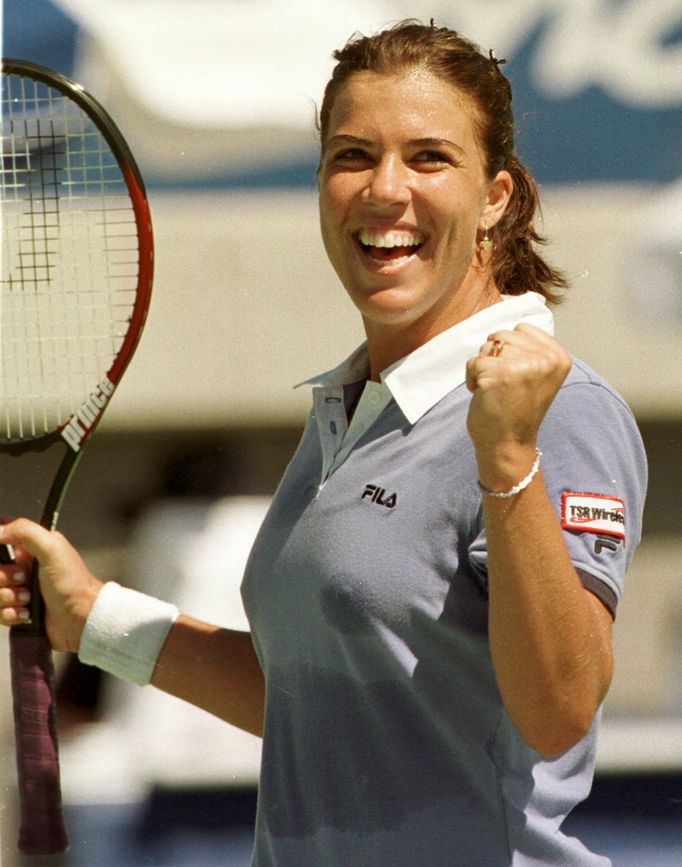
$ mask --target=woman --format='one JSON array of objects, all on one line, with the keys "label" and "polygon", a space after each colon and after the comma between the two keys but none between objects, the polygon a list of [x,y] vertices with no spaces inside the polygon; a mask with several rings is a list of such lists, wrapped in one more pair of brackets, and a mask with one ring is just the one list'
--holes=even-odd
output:
[{"label": "woman", "polygon": [[371,38],[357,37],[341,50],[321,108],[320,219],[326,252],[364,323],[367,340],[344,364],[314,380],[312,416],[253,548],[242,587],[251,636],[196,621],[165,604],[94,578],[65,539],[20,519],[2,529],[0,541],[16,546],[21,565],[3,568],[3,622],[11,625],[27,615],[20,595],[29,555],[38,556],[52,645],[139,683],[150,682],[264,738],[254,864],[316,867],[368,865],[608,865],[559,829],[564,816],[589,792],[593,772],[596,720],[611,677],[611,625],[627,564],[638,541],[647,468],[631,412],[607,384],[553,341],[547,301],[555,301],[564,281],[534,250],[535,185],[513,154],[511,91],[493,55],[486,57],[451,30],[407,22]]}]

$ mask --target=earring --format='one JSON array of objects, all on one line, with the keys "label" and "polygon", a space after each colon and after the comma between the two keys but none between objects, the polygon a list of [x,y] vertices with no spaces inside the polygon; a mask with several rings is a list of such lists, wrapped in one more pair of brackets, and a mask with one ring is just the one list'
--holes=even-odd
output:
[{"label": "earring", "polygon": [[488,228],[489,227],[485,226],[485,233],[483,238],[480,242],[479,245],[481,249],[486,251],[491,249],[493,246],[493,241],[489,238],[488,233]]}]

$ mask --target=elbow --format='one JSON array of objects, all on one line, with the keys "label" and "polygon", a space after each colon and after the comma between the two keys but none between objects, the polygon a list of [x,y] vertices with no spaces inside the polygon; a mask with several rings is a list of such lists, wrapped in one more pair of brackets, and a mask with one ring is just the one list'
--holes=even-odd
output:
[{"label": "elbow", "polygon": [[528,746],[545,759],[552,759],[556,758],[569,750],[580,742],[587,732],[579,734],[567,731],[565,732],[549,732],[537,737],[523,737]]},{"label": "elbow", "polygon": [[540,725],[532,726],[527,726],[519,731],[526,744],[545,759],[555,759],[575,746],[588,735],[593,725],[596,708],[580,712],[574,709],[569,713],[558,715],[546,714]]},{"label": "elbow", "polygon": [[596,682],[569,690],[554,691],[532,714],[524,715],[519,730],[522,738],[530,747],[544,758],[549,759],[555,758],[574,747],[589,734],[594,724],[597,713],[608,691],[611,674],[610,657],[609,665]]}]

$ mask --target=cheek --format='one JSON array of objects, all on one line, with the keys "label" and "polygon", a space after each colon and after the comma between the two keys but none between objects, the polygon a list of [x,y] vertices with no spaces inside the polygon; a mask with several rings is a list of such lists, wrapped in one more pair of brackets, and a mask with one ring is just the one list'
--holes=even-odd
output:
[{"label": "cheek", "polygon": [[320,191],[318,202],[319,210],[319,221],[321,237],[326,254],[334,270],[338,273],[342,263],[341,223],[338,204],[328,191]]},{"label": "cheek", "polygon": [[342,178],[334,178],[321,184],[318,198],[319,218],[324,244],[328,252],[343,239],[345,227],[350,214],[355,193],[355,189]]},{"label": "cheek", "polygon": [[340,212],[340,206],[337,192],[327,184],[320,190],[318,202],[320,223],[325,235],[333,229],[334,225],[338,223]]},{"label": "cheek", "polygon": [[332,214],[336,213],[348,202],[352,195],[348,181],[339,176],[333,176],[323,181],[320,187],[320,205],[328,212]]},{"label": "cheek", "polygon": [[477,201],[472,198],[467,199],[451,198],[444,203],[440,213],[440,221],[449,227],[449,234],[452,241],[460,250],[464,247],[472,247],[476,245],[477,235],[481,210]]},{"label": "cheek", "polygon": [[321,196],[319,200],[319,220],[322,238],[325,246],[328,252],[333,241],[335,234],[334,227],[333,210],[328,200]]}]

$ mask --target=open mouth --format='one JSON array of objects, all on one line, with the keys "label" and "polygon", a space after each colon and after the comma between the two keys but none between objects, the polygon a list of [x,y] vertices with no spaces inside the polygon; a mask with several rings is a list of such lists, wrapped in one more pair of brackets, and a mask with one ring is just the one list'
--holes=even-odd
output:
[{"label": "open mouth", "polygon": [[406,260],[418,252],[425,240],[422,234],[411,231],[397,231],[379,232],[368,230],[361,230],[358,234],[358,243],[365,254],[374,261],[381,262],[391,262],[396,263],[402,260]]}]

